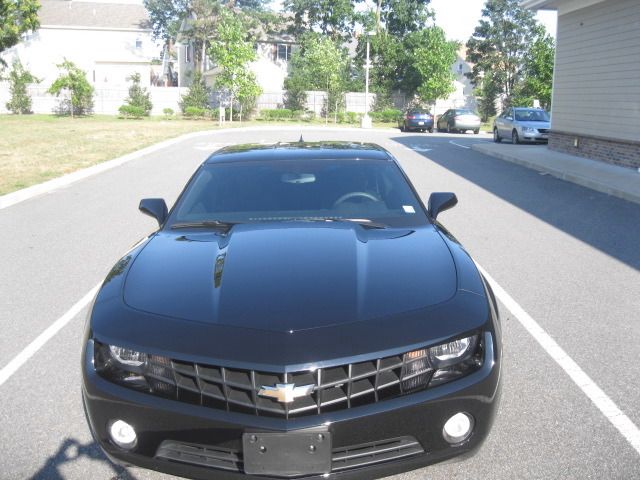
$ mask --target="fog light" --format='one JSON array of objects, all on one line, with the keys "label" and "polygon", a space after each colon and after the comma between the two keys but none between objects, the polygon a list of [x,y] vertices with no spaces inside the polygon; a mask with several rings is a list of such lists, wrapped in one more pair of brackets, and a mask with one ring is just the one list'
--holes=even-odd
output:
[{"label": "fog light", "polygon": [[129,450],[135,447],[137,440],[136,432],[132,426],[122,420],[117,420],[112,422],[109,429],[111,440],[119,447]]},{"label": "fog light", "polygon": [[460,412],[448,419],[443,428],[443,436],[446,441],[452,444],[460,443],[468,438],[472,431],[474,424],[473,418],[468,414]]}]

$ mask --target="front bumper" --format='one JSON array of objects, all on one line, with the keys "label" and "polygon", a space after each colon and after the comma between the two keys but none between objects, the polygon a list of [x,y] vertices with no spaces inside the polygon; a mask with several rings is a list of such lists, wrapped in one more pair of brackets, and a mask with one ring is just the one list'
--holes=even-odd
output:
[{"label": "front bumper", "polygon": [[[305,431],[319,428],[331,435],[333,452],[332,470],[328,476],[316,475],[305,478],[370,479],[410,470],[456,457],[473,455],[488,435],[497,409],[500,391],[500,366],[499,351],[490,332],[485,334],[485,358],[481,369],[459,380],[419,392],[373,404],[319,415],[286,420],[225,411],[164,399],[118,386],[97,375],[93,367],[93,342],[88,342],[83,362],[83,398],[88,421],[95,439],[110,458],[119,463],[130,464],[189,478],[230,480],[257,478],[244,473],[242,461],[242,438],[244,433]],[[473,434],[461,444],[451,445],[444,440],[442,432],[445,421],[457,412],[467,412],[475,421]],[[122,419],[134,427],[138,436],[136,447],[131,451],[122,450],[109,440],[107,425],[115,419]],[[354,458],[347,458],[349,451],[363,452]]]},{"label": "front bumper", "polygon": [[522,131],[520,135],[521,141],[534,142],[548,142],[548,133],[542,133],[537,131],[531,132],[527,131],[527,132]]}]

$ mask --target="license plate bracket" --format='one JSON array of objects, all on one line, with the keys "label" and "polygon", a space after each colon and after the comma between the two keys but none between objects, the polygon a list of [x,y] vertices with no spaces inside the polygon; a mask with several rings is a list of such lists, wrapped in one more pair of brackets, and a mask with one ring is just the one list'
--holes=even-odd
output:
[{"label": "license plate bracket", "polygon": [[281,433],[269,432],[249,432],[243,434],[243,460],[245,473],[259,475],[292,476],[320,474],[331,473],[331,455],[332,445],[330,432],[323,430],[315,429],[302,431]]}]

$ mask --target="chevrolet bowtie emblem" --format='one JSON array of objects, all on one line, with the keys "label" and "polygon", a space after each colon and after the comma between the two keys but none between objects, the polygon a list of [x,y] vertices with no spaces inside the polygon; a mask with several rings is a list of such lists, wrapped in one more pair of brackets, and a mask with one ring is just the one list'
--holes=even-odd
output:
[{"label": "chevrolet bowtie emblem", "polygon": [[258,395],[275,399],[280,402],[285,403],[292,403],[296,398],[306,396],[312,393],[314,388],[313,384],[301,386],[295,386],[295,384],[276,384],[275,387],[271,386],[262,386],[258,393]]}]

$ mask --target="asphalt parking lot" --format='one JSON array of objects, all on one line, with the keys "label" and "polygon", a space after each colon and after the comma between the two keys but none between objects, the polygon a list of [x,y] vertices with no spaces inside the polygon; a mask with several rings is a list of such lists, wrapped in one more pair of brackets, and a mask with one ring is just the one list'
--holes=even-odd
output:
[{"label": "asphalt parking lot", "polygon": [[[137,205],[142,197],[164,197],[170,206],[196,167],[214,150],[230,143],[297,141],[301,134],[308,140],[371,141],[382,145],[397,157],[425,202],[432,191],[454,191],[460,204],[438,217],[501,288],[501,313],[504,329],[503,398],[492,434],[478,455],[464,462],[434,466],[390,478],[397,480],[422,479],[510,479],[519,478],[640,479],[640,264],[640,205],[615,198],[470,150],[470,144],[490,140],[489,135],[406,133],[391,130],[277,128],[218,132],[190,138],[75,183],[0,210],[0,296],[3,308],[0,312],[0,425],[0,479],[157,479],[170,477],[135,468],[126,469],[110,464],[93,441],[85,422],[80,395],[80,348],[89,291],[99,283],[125,250],[154,229],[154,221],[138,212]],[[30,343],[45,331],[42,343]]]}]

